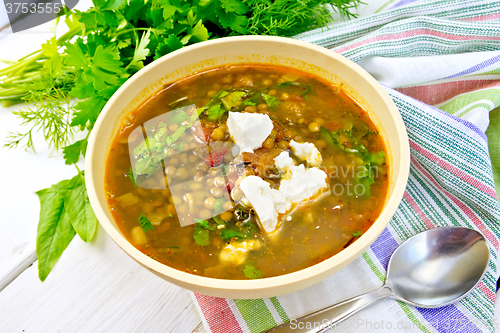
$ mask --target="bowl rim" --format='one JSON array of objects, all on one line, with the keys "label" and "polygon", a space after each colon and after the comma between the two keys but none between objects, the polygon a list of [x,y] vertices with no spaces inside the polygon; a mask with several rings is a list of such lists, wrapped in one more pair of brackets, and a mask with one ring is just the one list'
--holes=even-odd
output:
[{"label": "bowl rim", "polygon": [[[284,287],[310,279],[316,276],[326,274],[335,267],[340,266],[344,267],[355,259],[371,245],[387,226],[403,197],[409,175],[410,153],[408,138],[405,126],[401,116],[396,106],[388,94],[376,80],[356,63],[332,51],[317,45],[302,41],[283,37],[259,36],[237,36],[210,40],[185,47],[168,54],[149,64],[135,74],[129,79],[117,90],[106,104],[98,118],[89,136],[85,162],[85,180],[90,203],[100,224],[113,241],[132,258],[152,272],[161,276],[166,275],[188,289],[194,285],[207,292],[214,294],[219,290],[250,291],[271,291],[277,287]],[[218,45],[243,41],[269,42],[304,48],[333,58],[344,65],[349,67],[368,83],[385,102],[394,118],[396,131],[400,140],[400,155],[393,159],[393,170],[396,166],[394,164],[399,161],[399,171],[397,179],[393,178],[394,188],[391,195],[387,197],[384,207],[380,215],[372,225],[355,243],[331,257],[313,265],[297,271],[282,275],[254,280],[237,280],[221,279],[199,276],[172,268],[149,257],[133,246],[113,225],[106,215],[97,194],[96,188],[93,182],[94,172],[92,168],[94,152],[100,130],[104,122],[105,115],[111,110],[114,103],[124,92],[144,75],[174,58],[190,52],[196,52],[208,46]]]}]

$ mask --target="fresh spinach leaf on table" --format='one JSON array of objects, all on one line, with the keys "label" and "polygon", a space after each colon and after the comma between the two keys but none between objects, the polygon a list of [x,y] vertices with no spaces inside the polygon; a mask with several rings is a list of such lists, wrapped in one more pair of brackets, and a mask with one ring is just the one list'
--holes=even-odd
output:
[{"label": "fresh spinach leaf on table", "polygon": [[76,176],[69,180],[64,180],[50,187],[37,192],[41,205],[36,248],[38,260],[39,279],[44,281],[48,275],[52,268],[71,241],[77,232],[83,241],[88,242],[94,237],[97,224],[97,219],[90,205],[85,186],[84,176],[84,172],[79,172]]}]

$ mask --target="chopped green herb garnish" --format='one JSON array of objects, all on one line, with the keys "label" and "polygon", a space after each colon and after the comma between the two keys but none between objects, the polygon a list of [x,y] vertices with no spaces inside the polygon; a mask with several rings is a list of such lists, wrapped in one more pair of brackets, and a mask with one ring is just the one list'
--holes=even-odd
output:
[{"label": "chopped green herb garnish", "polygon": [[385,154],[383,151],[379,151],[379,152],[374,153],[371,155],[370,162],[377,165],[383,165],[381,164],[385,163]]},{"label": "chopped green herb garnish", "polygon": [[169,214],[169,217],[172,218],[173,218],[173,216],[170,212]]},{"label": "chopped green herb garnish", "polygon": [[257,279],[262,277],[262,272],[254,267],[250,265],[248,265],[244,267],[243,271],[245,276],[250,279]]},{"label": "chopped green herb garnish", "polygon": [[170,107],[173,107],[178,104],[184,101],[187,101],[188,99],[188,97],[186,96],[183,97],[177,100],[170,103],[169,104]]},{"label": "chopped green herb garnish", "polygon": [[247,95],[247,93],[243,91],[234,91],[225,96],[221,98],[222,103],[227,111],[231,110],[234,106],[235,107],[242,103],[241,102],[243,98]]},{"label": "chopped green herb garnish", "polygon": [[246,235],[240,231],[232,229],[222,228],[224,229],[220,229],[220,234],[222,239],[227,239],[231,238],[236,237],[240,239],[245,239],[246,237]]},{"label": "chopped green herb garnish", "polygon": [[215,121],[219,119],[226,111],[222,108],[222,103],[220,103],[210,107],[206,112],[207,116],[207,119],[211,121]]},{"label": "chopped green herb garnish", "polygon": [[310,86],[299,82],[291,81],[288,81],[284,82],[273,87],[284,89],[286,89],[292,87],[301,87],[305,90],[304,91],[300,93],[303,97],[304,96],[311,90],[311,87]]},{"label": "chopped green herb garnish", "polygon": [[358,231],[351,234],[351,235],[355,237],[359,237],[363,234],[362,233],[361,231]]},{"label": "chopped green herb garnish", "polygon": [[145,232],[151,231],[155,229],[154,228],[150,221],[148,219],[145,214],[143,214],[139,217],[139,221],[140,225]]},{"label": "chopped green herb garnish", "polygon": [[216,228],[215,226],[211,225],[210,224],[208,220],[195,219],[196,224],[208,230],[215,230]]},{"label": "chopped green herb garnish", "polygon": [[134,186],[138,186],[137,185],[133,172],[132,168],[130,168],[127,174],[128,178],[130,179]]},{"label": "chopped green herb garnish", "polygon": [[262,96],[264,100],[269,107],[271,109],[279,105],[279,100],[278,98],[265,93],[262,93]]},{"label": "chopped green herb garnish", "polygon": [[240,226],[238,226],[234,224],[226,224],[226,228],[220,229],[219,232],[221,236],[221,238],[226,239],[236,237],[240,239],[247,239],[252,238],[255,232],[255,226],[252,222],[248,221]]},{"label": "chopped green herb garnish", "polygon": [[245,99],[242,103],[242,105],[249,106],[256,106],[257,104],[258,103],[254,102],[249,98],[247,99]]},{"label": "chopped green herb garnish", "polygon": [[364,164],[362,167],[364,169],[358,171],[355,178],[358,184],[363,185],[365,197],[369,197],[371,193],[370,188],[371,184],[374,182],[375,174],[373,170],[378,165],[382,165],[385,161],[385,153],[381,151],[374,153],[370,153],[368,150],[351,132],[343,129],[338,131],[329,131],[325,128],[321,128],[320,135],[323,140],[329,145],[347,153],[354,154],[361,158]]},{"label": "chopped green herb garnish", "polygon": [[213,220],[219,225],[225,225],[225,222],[218,216],[213,216]]}]

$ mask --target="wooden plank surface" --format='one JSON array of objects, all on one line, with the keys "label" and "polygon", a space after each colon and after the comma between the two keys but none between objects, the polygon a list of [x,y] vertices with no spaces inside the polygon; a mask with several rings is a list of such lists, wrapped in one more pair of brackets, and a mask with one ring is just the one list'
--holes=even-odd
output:
[{"label": "wooden plank surface", "polygon": [[[35,250],[35,244],[39,210],[39,202],[35,192],[76,174],[75,166],[65,166],[61,153],[53,153],[52,149],[48,149],[41,133],[36,133],[34,139],[37,149],[37,154],[19,149],[9,149],[4,146],[9,132],[25,132],[28,128],[20,125],[20,120],[12,112],[24,108],[24,104],[5,108],[0,106],[0,182],[1,186],[0,197],[0,210],[2,214],[0,218],[0,270],[0,291],[36,259]],[[41,44],[53,35],[53,23],[48,23],[13,35],[10,28],[0,32],[0,59],[15,60],[39,49]],[[91,6],[91,0],[81,0],[77,6],[81,11]],[[62,35],[62,30],[58,30],[58,36]],[[6,66],[0,63],[0,67]]]},{"label": "wooden plank surface", "polygon": [[[11,112],[20,107],[0,108],[0,182],[1,186],[0,197],[0,299],[0,332],[173,332],[178,333],[203,332],[198,314],[187,291],[158,278],[141,267],[120,250],[100,228],[96,239],[89,244],[84,243],[76,237],[44,283],[38,280],[36,262],[30,266],[35,260],[35,240],[39,206],[36,191],[75,174],[74,167],[65,166],[61,154],[50,155],[51,151],[40,143],[37,155],[19,150],[9,150],[2,146],[8,131],[22,130],[17,119]],[[49,24],[27,32],[11,34],[9,28],[0,32],[0,59],[16,59],[38,48],[51,34]],[[91,0],[80,0],[78,8],[82,10],[90,6]],[[497,301],[497,323],[500,323],[499,306]],[[367,8],[363,14],[371,14],[371,9]]]},{"label": "wooden plank surface", "polygon": [[36,263],[26,270],[0,293],[0,332],[164,332],[189,333],[197,328],[201,320],[187,291],[161,279],[140,266],[115,245],[100,227],[96,239],[88,245],[75,238],[44,283],[38,280]]},{"label": "wooden plank surface", "polygon": [[[14,278],[20,270],[24,269],[36,259],[35,250],[35,244],[39,210],[39,201],[35,192],[59,181],[76,175],[76,170],[74,166],[66,166],[60,154],[48,157],[50,150],[42,148],[43,144],[38,146],[38,154],[18,149],[8,149],[2,144],[0,148],[0,173],[1,177],[0,206],[1,215],[0,222],[1,231],[0,236],[0,290]],[[15,107],[0,108],[0,138],[3,143],[9,131],[19,130],[18,120],[11,112]]]}]

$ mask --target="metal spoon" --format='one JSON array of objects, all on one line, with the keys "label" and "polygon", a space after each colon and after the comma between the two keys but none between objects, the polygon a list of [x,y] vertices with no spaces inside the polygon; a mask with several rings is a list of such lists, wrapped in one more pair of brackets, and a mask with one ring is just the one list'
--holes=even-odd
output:
[{"label": "metal spoon", "polygon": [[315,333],[324,332],[336,324],[348,318],[368,306],[386,297],[391,297],[417,307],[430,308],[445,306],[466,296],[478,283],[485,273],[489,260],[490,253],[484,237],[477,231],[461,227],[442,227],[427,230],[414,236],[407,240],[396,249],[391,258],[388,265],[386,282],[381,288],[328,307],[274,328],[265,332],[300,332]]}]

